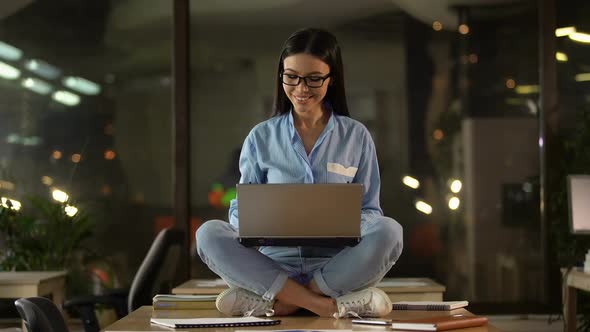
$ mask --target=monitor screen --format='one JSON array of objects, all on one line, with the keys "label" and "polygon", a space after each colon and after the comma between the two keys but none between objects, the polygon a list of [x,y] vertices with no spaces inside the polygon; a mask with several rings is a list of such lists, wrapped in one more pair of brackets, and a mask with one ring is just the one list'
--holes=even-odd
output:
[{"label": "monitor screen", "polygon": [[590,175],[569,175],[567,179],[568,187],[568,197],[571,232],[575,234],[590,234]]}]

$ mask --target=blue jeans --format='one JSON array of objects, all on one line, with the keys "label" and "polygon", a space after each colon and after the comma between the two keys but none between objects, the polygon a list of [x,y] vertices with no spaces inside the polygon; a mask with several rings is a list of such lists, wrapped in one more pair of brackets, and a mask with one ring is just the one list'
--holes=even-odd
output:
[{"label": "blue jeans", "polygon": [[310,247],[262,247],[258,249],[244,246],[239,243],[237,230],[227,222],[220,220],[213,220],[205,222],[196,233],[197,252],[205,264],[232,287],[239,287],[253,292],[271,301],[283,287],[288,277],[305,286],[313,279],[324,294],[333,298],[377,284],[392,267],[401,254],[403,246],[403,231],[401,225],[390,217],[381,217],[361,226],[361,242],[353,247],[330,248]]}]

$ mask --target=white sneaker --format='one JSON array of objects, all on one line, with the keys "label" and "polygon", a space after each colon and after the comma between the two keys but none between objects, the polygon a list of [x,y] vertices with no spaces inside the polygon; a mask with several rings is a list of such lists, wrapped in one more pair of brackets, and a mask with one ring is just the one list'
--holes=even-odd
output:
[{"label": "white sneaker", "polygon": [[269,301],[254,293],[241,288],[229,288],[218,295],[216,302],[216,306],[219,311],[227,315],[238,316],[274,316],[273,306],[275,301]]},{"label": "white sneaker", "polygon": [[335,299],[336,301],[338,312],[333,314],[335,318],[352,317],[380,317],[389,314],[392,310],[392,303],[388,295],[380,289],[372,287],[363,290],[341,296]]}]

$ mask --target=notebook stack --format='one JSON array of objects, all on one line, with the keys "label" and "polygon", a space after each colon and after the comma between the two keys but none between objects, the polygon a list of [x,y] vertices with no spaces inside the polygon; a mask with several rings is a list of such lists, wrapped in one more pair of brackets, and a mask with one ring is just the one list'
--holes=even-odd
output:
[{"label": "notebook stack", "polygon": [[153,299],[153,310],[171,310],[184,309],[188,310],[203,309],[215,309],[215,302],[217,295],[181,295],[161,294],[157,294]]},{"label": "notebook stack", "polygon": [[477,316],[462,313],[460,314],[456,314],[417,318],[402,320],[378,319],[373,318],[359,319],[353,319],[351,323],[355,324],[372,325],[389,327],[394,330],[411,331],[443,331],[473,327],[477,327],[487,325],[488,321],[487,317]]},{"label": "notebook stack", "polygon": [[449,311],[461,308],[468,306],[468,301],[440,301],[436,302],[432,301],[404,301],[400,302],[393,302],[393,310],[410,310],[433,311]]}]

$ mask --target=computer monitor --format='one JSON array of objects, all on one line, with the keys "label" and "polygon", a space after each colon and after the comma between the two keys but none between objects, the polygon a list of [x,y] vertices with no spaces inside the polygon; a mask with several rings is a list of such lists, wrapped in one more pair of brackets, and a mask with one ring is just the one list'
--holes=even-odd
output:
[{"label": "computer monitor", "polygon": [[590,234],[590,175],[570,175],[567,177],[569,210],[570,222],[570,229],[573,234]]}]

